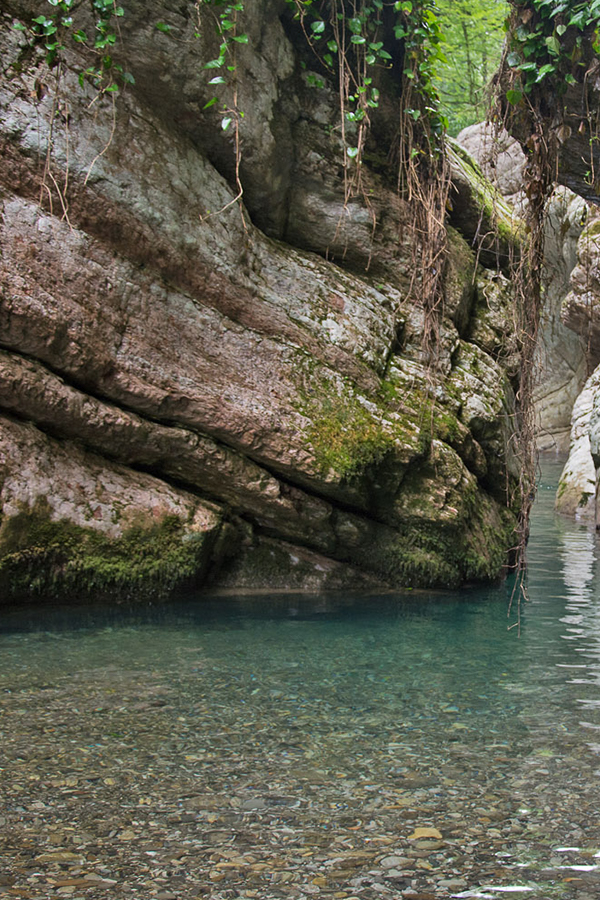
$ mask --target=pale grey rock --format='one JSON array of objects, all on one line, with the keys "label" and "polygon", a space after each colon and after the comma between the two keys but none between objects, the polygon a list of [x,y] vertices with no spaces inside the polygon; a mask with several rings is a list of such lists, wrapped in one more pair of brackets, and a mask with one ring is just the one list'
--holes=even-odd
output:
[{"label": "pale grey rock", "polygon": [[600,361],[600,219],[596,211],[588,221],[579,238],[577,250],[577,264],[571,273],[570,290],[564,300],[562,308],[562,319],[565,325],[581,337],[587,348],[590,365],[593,369]]},{"label": "pale grey rock", "polygon": [[[581,328],[566,325],[561,318],[562,303],[569,290],[569,279],[577,263],[577,241],[588,218],[589,206],[587,202],[567,188],[558,186],[547,204],[545,227],[544,304],[540,324],[536,365],[538,374],[534,397],[537,421],[537,442],[540,450],[564,454],[568,453],[571,413],[575,400],[583,386],[588,370],[586,336]],[[494,183],[502,196],[518,211],[524,210],[526,203],[523,193],[523,171],[525,156],[519,143],[504,130],[497,133],[494,127],[485,123],[478,123],[463,130],[456,140],[472,155],[488,178]],[[495,314],[495,319],[503,321],[505,328],[514,328],[514,316],[505,302]]]},{"label": "pale grey rock", "polygon": [[574,406],[572,416],[571,440],[569,456],[560,478],[556,501],[557,512],[574,517],[579,521],[596,523],[596,499],[597,487],[596,468],[592,454],[591,431],[593,413],[600,384],[600,371],[597,369],[586,383]]},{"label": "pale grey rock", "polygon": [[534,392],[537,420],[539,450],[555,452],[560,455],[567,453],[570,427],[571,410],[589,372],[588,350],[584,334],[574,332],[562,319],[563,302],[569,290],[570,278],[578,262],[578,241],[589,215],[589,204],[567,188],[558,186],[547,204],[545,227],[544,270],[545,297],[540,323],[537,357],[538,381]]},{"label": "pale grey rock", "polygon": [[462,130],[457,137],[458,143],[467,150],[478,163],[489,181],[496,186],[503,197],[510,199],[521,192],[523,187],[522,174],[526,159],[520,144],[503,129],[498,130],[493,125],[486,123],[477,123]]}]

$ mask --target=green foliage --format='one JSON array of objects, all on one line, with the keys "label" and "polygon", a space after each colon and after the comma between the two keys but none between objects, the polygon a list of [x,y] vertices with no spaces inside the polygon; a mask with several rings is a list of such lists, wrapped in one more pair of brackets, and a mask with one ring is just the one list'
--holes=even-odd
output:
[{"label": "green foliage", "polygon": [[437,65],[437,75],[442,111],[447,117],[449,133],[454,136],[466,126],[485,119],[487,112],[486,88],[500,61],[505,33],[505,24],[509,11],[507,0],[437,0],[440,24],[445,38],[445,58]]},{"label": "green foliage", "polygon": [[417,122],[423,115],[427,120],[428,129],[435,138],[440,138],[448,126],[448,120],[440,108],[440,99],[437,83],[437,68],[446,62],[442,46],[445,40],[441,25],[435,0],[421,0],[401,6],[410,8],[403,11],[405,22],[404,26],[394,28],[396,39],[403,41],[405,60],[403,76],[412,84],[411,96],[417,100],[404,109],[406,115],[410,115]]},{"label": "green foliage", "polygon": [[[378,107],[380,97],[375,78],[377,71],[393,67],[392,51],[403,63],[403,79],[409,86],[410,103],[404,111],[416,123],[426,119],[429,135],[442,136],[447,124],[446,117],[440,112],[435,70],[445,59],[442,49],[443,40],[435,0],[360,0],[349,5],[331,0],[286,0],[299,21],[325,72],[344,86],[341,91],[342,118],[349,127],[346,148],[347,159],[360,166],[370,111]],[[133,76],[114,60],[111,51],[117,40],[116,20],[126,11],[113,0],[88,0],[94,23],[94,34],[73,27],[73,14],[81,5],[81,0],[46,0],[54,11],[34,18],[29,27],[19,22],[13,27],[30,32],[34,41],[43,43],[48,66],[58,65],[67,36],[95,53],[96,62],[80,73],[80,83],[91,82],[100,93],[116,93],[123,84],[135,82]],[[219,40],[218,55],[203,64],[210,76],[208,83],[216,88],[235,85],[236,69],[235,53],[237,46],[249,43],[249,36],[240,26],[245,14],[244,0],[200,0],[196,5],[199,16],[195,36],[199,37],[204,12],[211,14]],[[233,106],[224,103],[221,108],[221,126],[225,132],[244,115],[234,98]],[[154,23],[158,32],[169,36],[172,26],[161,21]],[[310,74],[309,81],[316,89],[324,86],[323,79]],[[397,48],[389,46],[389,12]],[[219,96],[212,96],[205,105],[206,109],[219,104]]]},{"label": "green foliage", "polygon": [[[34,42],[42,45],[46,52],[46,62],[51,68],[59,65],[61,52],[65,47],[65,42],[69,35],[75,43],[83,45],[94,54],[96,62],[80,73],[79,80],[82,87],[86,80],[93,84],[99,93],[116,93],[125,83],[134,84],[134,79],[131,73],[124,71],[122,66],[114,61],[110,51],[117,39],[115,20],[124,15],[124,8],[116,4],[114,0],[89,0],[90,9],[94,22],[94,31],[90,36],[81,29],[73,30],[74,19],[72,14],[81,4],[76,0],[47,0],[48,4],[55,9],[55,13],[42,14],[32,19],[29,32]],[[29,28],[19,21],[14,27],[18,30],[27,32]]]},{"label": "green foliage", "polygon": [[512,74],[511,85],[506,92],[506,98],[511,105],[516,106],[523,102],[525,96],[536,92],[540,85],[548,98],[563,96],[569,85],[583,81],[587,65],[584,52],[584,41],[591,41],[594,52],[600,52],[600,0],[577,2],[570,0],[511,0],[513,11],[510,32],[510,44],[507,62]]},{"label": "green foliage", "polygon": [[[247,34],[239,31],[239,17],[244,11],[243,2],[231,3],[226,0],[203,0],[203,5],[213,11],[216,30],[219,37],[219,53],[217,57],[205,63],[204,68],[210,70],[222,70],[219,74],[213,75],[207,83],[212,86],[225,85],[233,79],[236,73],[235,54],[236,45],[249,43],[249,38]],[[227,131],[235,119],[237,125],[237,116],[242,117],[243,113],[236,108],[231,110],[225,105],[222,111],[221,126],[223,131]],[[218,103],[218,97],[214,96],[204,105],[205,110]],[[199,37],[198,30],[194,36]]]}]

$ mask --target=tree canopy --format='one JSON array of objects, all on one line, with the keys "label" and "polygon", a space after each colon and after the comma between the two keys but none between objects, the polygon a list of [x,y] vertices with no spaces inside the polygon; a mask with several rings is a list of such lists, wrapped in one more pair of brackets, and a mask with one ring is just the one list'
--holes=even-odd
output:
[{"label": "tree canopy", "polygon": [[438,63],[437,72],[442,111],[449,121],[449,134],[456,135],[463,127],[486,118],[486,87],[499,64],[505,35],[504,24],[509,12],[507,0],[437,0],[441,30],[446,38],[443,49],[446,61]]}]

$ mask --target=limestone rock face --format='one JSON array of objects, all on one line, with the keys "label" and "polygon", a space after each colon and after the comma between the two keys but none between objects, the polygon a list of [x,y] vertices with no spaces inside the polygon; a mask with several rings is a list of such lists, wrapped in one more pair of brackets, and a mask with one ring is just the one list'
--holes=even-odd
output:
[{"label": "limestone rock face", "polygon": [[535,400],[539,432],[538,443],[539,449],[563,455],[568,449],[571,411],[589,372],[589,348],[583,333],[573,331],[564,318],[563,309],[573,274],[583,262],[578,254],[578,239],[590,214],[590,208],[586,201],[565,187],[558,186],[554,191],[547,205],[545,229],[545,298],[540,323],[538,353],[538,365],[539,377],[535,392]]},{"label": "limestone rock face", "polygon": [[523,170],[525,158],[519,143],[504,130],[498,132],[486,123],[477,123],[462,130],[457,138],[458,143],[467,150],[478,163],[488,180],[495,185],[502,196],[511,200],[521,193],[523,186]]},{"label": "limestone rock face", "polygon": [[[556,510],[585,522],[596,523],[596,501],[597,487],[596,468],[600,460],[598,449],[600,414],[600,370],[597,369],[586,383],[573,408],[570,451],[568,460],[560,478],[556,501]],[[592,454],[592,440],[594,450]]]},{"label": "limestone rock face", "polygon": [[578,264],[571,274],[570,291],[564,300],[562,314],[565,324],[580,335],[588,350],[590,365],[596,367],[586,383],[574,406],[571,433],[571,447],[568,461],[561,478],[557,500],[557,507],[560,511],[591,522],[598,522],[597,495],[598,472],[600,467],[600,362],[600,220],[596,214],[590,220],[581,234],[578,244]]},{"label": "limestone rock face", "polygon": [[[0,165],[0,406],[2,418],[0,573],[6,596],[55,591],[164,595],[179,584],[310,588],[356,585],[445,585],[499,576],[512,541],[516,465],[509,452],[517,372],[514,347],[500,320],[508,289],[497,269],[482,269],[459,227],[450,231],[444,312],[437,337],[435,374],[423,349],[424,311],[414,287],[419,248],[410,226],[410,209],[385,165],[395,108],[393,90],[383,103],[363,172],[363,189],[350,196],[334,91],[309,86],[306,45],[280,3],[263,0],[248,5],[248,44],[237,48],[243,203],[236,201],[235,150],[214,108],[204,109],[213,92],[201,62],[218,54],[210,27],[196,41],[193,5],[128,0],[115,53],[137,82],[117,97],[99,96],[77,73],[90,64],[83,50],[70,46],[59,84],[42,53],[9,24],[47,11],[43,2],[9,0],[1,13]],[[138,560],[129,583],[122,560]],[[156,30],[156,20],[173,26],[169,36]]]},{"label": "limestone rock face", "polygon": [[[2,473],[0,500],[2,507],[0,587],[4,596],[53,598],[56,590],[87,591],[91,582],[94,594],[114,599],[132,599],[141,587],[145,595],[162,598],[181,585],[201,580],[212,564],[224,516],[217,507],[146,474],[133,472],[71,444],[65,446],[30,425],[3,416],[0,420],[0,466]],[[57,568],[62,573],[57,585],[53,574]]]},{"label": "limestone rock face", "polygon": [[600,361],[600,219],[596,212],[591,218],[580,236],[578,244],[578,263],[571,275],[570,290],[563,303],[562,316],[564,322],[570,329],[579,334],[589,349],[590,364],[593,369]]},{"label": "limestone rock face", "polygon": [[[545,270],[544,277],[545,295],[540,324],[537,365],[539,376],[534,398],[536,410],[539,449],[561,455],[567,453],[569,446],[570,422],[574,403],[585,381],[588,371],[586,333],[579,322],[570,322],[563,316],[563,302],[568,293],[571,273],[578,279],[577,272],[588,271],[588,262],[583,253],[578,257],[578,239],[587,220],[590,208],[584,199],[565,187],[558,185],[549,201],[546,212],[545,233]],[[456,139],[476,160],[484,173],[516,214],[523,210],[527,202],[523,192],[523,171],[525,157],[519,143],[504,131],[497,134],[491,126],[481,123],[465,128]],[[506,324],[510,319],[510,309],[505,305],[503,317],[498,306],[493,305],[496,317],[502,318]]]}]

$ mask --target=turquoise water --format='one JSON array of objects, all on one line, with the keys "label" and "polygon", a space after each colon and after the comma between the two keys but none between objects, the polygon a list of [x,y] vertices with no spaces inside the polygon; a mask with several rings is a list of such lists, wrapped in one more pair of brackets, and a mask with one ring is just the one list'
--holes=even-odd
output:
[{"label": "turquoise water", "polygon": [[539,492],[529,549],[528,590],[520,631],[506,629],[510,585],[445,594],[300,597],[292,594],[183,603],[155,609],[5,612],[0,630],[0,692],[2,715],[2,806],[0,816],[7,896],[89,898],[126,895],[175,900],[209,897],[301,898],[472,897],[598,898],[600,894],[600,592],[596,532],[556,518],[552,511],[556,467],[548,466]]}]

